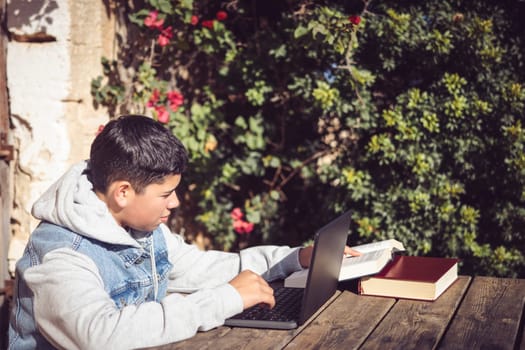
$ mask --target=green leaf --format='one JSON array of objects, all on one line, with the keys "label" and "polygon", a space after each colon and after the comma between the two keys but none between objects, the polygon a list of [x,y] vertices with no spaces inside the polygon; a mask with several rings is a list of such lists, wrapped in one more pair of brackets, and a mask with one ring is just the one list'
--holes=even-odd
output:
[{"label": "green leaf", "polygon": [[173,12],[173,8],[170,0],[150,0],[151,5],[155,8],[159,10],[160,12],[168,14],[172,14]]},{"label": "green leaf", "polygon": [[245,119],[241,116],[239,116],[235,119],[235,123],[234,121],[235,126],[239,127],[243,129],[247,129],[248,128],[248,124],[247,124]]},{"label": "green leaf", "polygon": [[300,25],[295,29],[294,34],[294,38],[297,39],[307,34],[308,33],[308,29],[307,28]]},{"label": "green leaf", "polygon": [[270,198],[275,201],[278,201],[280,199],[280,195],[278,191],[273,190],[271,191],[270,192]]}]

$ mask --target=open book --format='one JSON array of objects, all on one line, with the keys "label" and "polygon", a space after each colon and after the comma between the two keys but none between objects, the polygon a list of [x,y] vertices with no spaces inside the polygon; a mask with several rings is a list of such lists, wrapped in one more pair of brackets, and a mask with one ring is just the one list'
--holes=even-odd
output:
[{"label": "open book", "polygon": [[[357,257],[343,257],[343,261],[340,272],[339,281],[357,278],[377,273],[391,260],[394,253],[398,251],[404,251],[405,249],[402,243],[394,239],[385,240],[351,247],[363,254]],[[290,274],[284,281],[284,287],[301,288],[305,288],[308,270],[306,269]]]}]

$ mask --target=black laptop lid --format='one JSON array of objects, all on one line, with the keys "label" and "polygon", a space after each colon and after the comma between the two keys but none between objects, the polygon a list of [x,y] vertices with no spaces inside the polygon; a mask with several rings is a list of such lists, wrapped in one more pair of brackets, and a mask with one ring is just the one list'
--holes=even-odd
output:
[{"label": "black laptop lid", "polygon": [[307,320],[334,294],[337,289],[339,274],[343,258],[344,248],[346,244],[351,217],[349,210],[317,231],[315,236],[313,253],[308,274],[307,283],[303,297],[301,314],[299,320],[299,324],[303,324]]}]

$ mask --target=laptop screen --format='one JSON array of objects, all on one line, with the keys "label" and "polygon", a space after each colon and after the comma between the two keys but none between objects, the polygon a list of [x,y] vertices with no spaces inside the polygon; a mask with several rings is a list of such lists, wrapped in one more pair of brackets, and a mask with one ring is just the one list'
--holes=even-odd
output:
[{"label": "laptop screen", "polygon": [[343,258],[344,248],[346,244],[351,217],[348,211],[318,230],[316,234],[314,248],[302,304],[303,305],[299,321],[299,325],[303,323],[325,303],[337,290],[338,278]]}]

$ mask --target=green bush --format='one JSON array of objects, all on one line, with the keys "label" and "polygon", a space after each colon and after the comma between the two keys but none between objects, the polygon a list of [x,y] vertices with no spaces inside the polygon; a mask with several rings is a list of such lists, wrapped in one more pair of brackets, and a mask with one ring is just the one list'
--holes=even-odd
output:
[{"label": "green bush", "polygon": [[190,238],[202,233],[212,238],[213,246],[232,251],[251,244],[300,244],[311,239],[315,230],[342,210],[352,209],[351,244],[387,238],[401,239],[411,254],[461,257],[463,273],[525,277],[525,248],[524,131],[522,125],[525,101],[522,17],[525,5],[519,1],[373,1],[198,1],[138,0],[127,2],[127,35],[120,38],[120,57],[115,61],[104,60],[105,75],[93,80],[92,90],[97,102],[116,114],[132,112],[147,113],[167,124],[189,149],[192,161],[182,187],[183,204],[176,216],[178,228],[183,227]]}]

